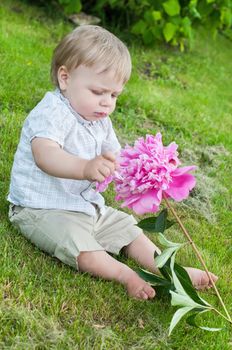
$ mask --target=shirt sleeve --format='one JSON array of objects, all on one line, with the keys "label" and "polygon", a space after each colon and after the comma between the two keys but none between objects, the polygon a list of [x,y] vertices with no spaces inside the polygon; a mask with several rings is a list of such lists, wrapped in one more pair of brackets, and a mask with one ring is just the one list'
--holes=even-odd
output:
[{"label": "shirt sleeve", "polygon": [[56,142],[63,148],[66,136],[70,131],[73,125],[73,119],[66,107],[63,103],[50,93],[47,93],[44,98],[31,112],[26,120],[25,125],[30,142],[36,137],[47,138],[52,140]]}]

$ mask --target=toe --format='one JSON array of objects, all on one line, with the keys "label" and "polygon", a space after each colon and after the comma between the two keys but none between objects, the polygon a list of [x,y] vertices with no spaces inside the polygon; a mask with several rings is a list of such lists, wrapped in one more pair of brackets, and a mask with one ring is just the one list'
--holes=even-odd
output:
[{"label": "toe", "polygon": [[139,291],[136,297],[139,299],[146,300],[148,299],[148,296],[146,292],[142,289],[142,290]]},{"label": "toe", "polygon": [[149,285],[147,283],[144,287],[144,291],[145,291],[149,298],[150,299],[154,298],[155,294],[155,290]]},{"label": "toe", "polygon": [[155,294],[155,290],[151,287],[151,285],[147,283],[142,279],[134,272],[132,273],[128,279],[125,284],[126,284],[127,291],[130,296],[137,299],[144,300],[150,299],[154,298]]},{"label": "toe", "polygon": [[214,275],[216,274],[210,273],[213,280],[213,282],[217,282],[218,278],[218,276]]},{"label": "toe", "polygon": [[[216,283],[218,279],[218,276],[217,276],[212,273],[210,273],[212,279],[214,283]],[[211,288],[213,285],[211,282],[210,280],[208,286]]]},{"label": "toe", "polygon": [[[205,274],[202,274],[200,281],[196,287],[196,288],[200,290],[207,289],[211,288],[212,286],[212,284],[206,272],[203,273]],[[212,273],[210,273],[210,275],[214,283],[216,283],[216,282],[218,278],[217,276]]]},{"label": "toe", "polygon": [[145,300],[154,298],[155,294],[155,290],[148,284],[146,284],[136,293],[136,297],[139,299],[141,299]]}]

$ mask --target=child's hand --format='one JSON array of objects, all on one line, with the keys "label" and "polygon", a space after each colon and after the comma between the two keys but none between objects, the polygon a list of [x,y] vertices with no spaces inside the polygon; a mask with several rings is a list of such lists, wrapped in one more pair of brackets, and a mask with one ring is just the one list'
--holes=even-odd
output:
[{"label": "child's hand", "polygon": [[102,182],[106,179],[105,178],[113,174],[115,170],[116,164],[116,159],[115,155],[111,152],[107,152],[102,155],[98,156],[95,158],[87,162],[84,169],[84,178],[90,181],[95,181]]}]

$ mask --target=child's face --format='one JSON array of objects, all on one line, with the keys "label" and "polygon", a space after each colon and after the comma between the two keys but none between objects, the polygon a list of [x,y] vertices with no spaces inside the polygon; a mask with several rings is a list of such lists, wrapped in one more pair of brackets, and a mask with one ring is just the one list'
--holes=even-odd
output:
[{"label": "child's face", "polygon": [[116,80],[114,75],[114,71],[103,71],[103,66],[95,66],[89,67],[81,65],[70,72],[68,72],[65,66],[60,67],[58,74],[58,78],[61,90],[64,95],[69,101],[74,110],[85,119],[91,121],[95,121],[108,116],[114,111],[118,95],[122,92],[124,85],[123,83]]}]

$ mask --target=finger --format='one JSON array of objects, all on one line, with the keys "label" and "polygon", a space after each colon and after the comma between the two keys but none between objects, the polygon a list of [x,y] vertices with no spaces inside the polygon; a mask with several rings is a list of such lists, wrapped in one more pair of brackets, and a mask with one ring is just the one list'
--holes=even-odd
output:
[{"label": "finger", "polygon": [[103,162],[102,162],[100,167],[98,168],[101,169],[101,168],[104,169],[106,168],[110,170],[109,171],[110,173],[106,176],[108,176],[114,172],[116,167],[115,168],[115,163],[112,162],[107,160],[103,160]]},{"label": "finger", "polygon": [[120,162],[119,164],[116,160],[115,166],[115,170],[119,170],[120,168]]},{"label": "finger", "polygon": [[105,178],[111,175],[112,173],[111,169],[107,166],[106,166],[103,164],[99,170],[99,173]]},{"label": "finger", "polygon": [[104,181],[106,176],[102,175],[99,171],[98,174],[96,176],[94,181],[96,181],[100,183]]},{"label": "finger", "polygon": [[116,158],[115,154],[112,152],[109,151],[105,152],[103,155],[102,153],[102,157],[112,162],[115,162]]}]

